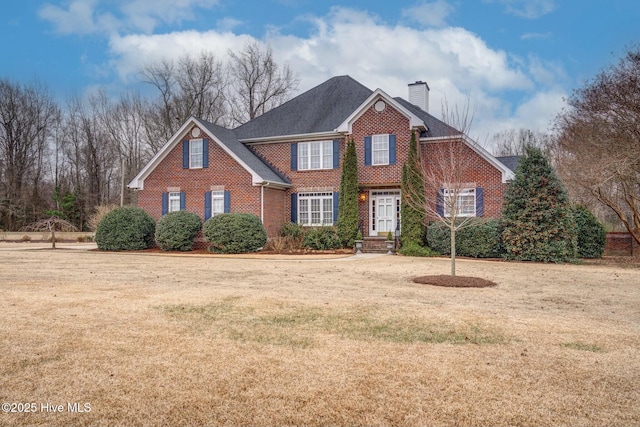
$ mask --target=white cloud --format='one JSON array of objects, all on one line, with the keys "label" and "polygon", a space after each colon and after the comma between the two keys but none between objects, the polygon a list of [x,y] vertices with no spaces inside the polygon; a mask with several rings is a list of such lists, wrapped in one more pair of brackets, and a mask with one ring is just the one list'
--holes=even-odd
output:
[{"label": "white cloud", "polygon": [[520,123],[519,128],[539,129],[545,131],[550,130],[553,121],[556,116],[566,104],[564,100],[567,98],[567,93],[560,90],[550,90],[552,91],[539,92],[529,99],[519,105],[515,112],[513,120]]},{"label": "white cloud", "polygon": [[526,33],[521,35],[520,38],[523,40],[539,40],[548,39],[552,37],[552,33],[548,32],[544,33]]},{"label": "white cloud", "polygon": [[191,31],[184,31],[158,35],[132,35],[113,38],[110,43],[110,48],[114,57],[112,64],[122,79],[126,81],[136,77],[143,66],[165,58],[178,59],[186,54],[197,55],[204,51],[210,51],[217,59],[226,60],[228,49],[239,50],[252,40],[250,36],[244,35],[237,35],[230,32],[223,33],[214,31],[203,32]]},{"label": "white cloud", "polygon": [[529,19],[536,19],[553,11],[556,7],[556,0],[484,0],[491,3],[496,2],[504,5],[507,13],[517,16]]},{"label": "white cloud", "polygon": [[64,34],[88,34],[97,31],[97,25],[94,20],[94,10],[98,0],[76,0],[71,2],[66,10],[58,6],[46,4],[40,9],[38,13],[40,18],[50,22],[53,24],[56,32]]},{"label": "white cloud", "polygon": [[[431,28],[415,28],[399,25],[393,26],[366,12],[335,7],[326,17],[306,17],[312,30],[307,37],[286,34],[272,28],[258,41],[270,44],[278,63],[287,63],[300,77],[300,91],[309,89],[334,76],[348,74],[373,90],[381,88],[390,95],[406,97],[408,83],[418,80],[427,81],[431,89],[430,112],[439,118],[445,101],[451,107],[469,104],[475,113],[471,135],[481,140],[510,126],[546,131],[550,114],[554,114],[559,104],[551,101],[556,92],[539,89],[551,87],[564,77],[561,67],[546,63],[534,57],[514,58],[503,51],[492,49],[478,36],[462,28],[453,27]],[[177,59],[185,54],[198,54],[205,50],[210,51],[220,60],[227,60],[228,49],[238,51],[255,38],[245,34],[236,34],[230,30],[236,23],[231,22],[228,30],[221,24],[217,29],[204,32],[184,31],[161,34],[137,34],[110,36],[111,66],[125,82],[135,82],[142,66],[165,57]]]},{"label": "white cloud", "polygon": [[455,7],[443,0],[437,0],[433,2],[424,2],[402,10],[402,17],[412,22],[426,26],[439,27],[445,26],[447,18],[453,11]]},{"label": "white cloud", "polygon": [[[195,10],[200,8],[209,9],[216,5],[220,0],[95,0],[72,0],[64,7],[47,3],[42,6],[38,12],[40,18],[51,23],[56,32],[64,34],[83,34],[100,33],[113,34],[121,32],[141,31],[145,33],[150,33],[161,23],[173,24],[194,18]],[[113,9],[114,13],[103,11],[102,3]]]}]

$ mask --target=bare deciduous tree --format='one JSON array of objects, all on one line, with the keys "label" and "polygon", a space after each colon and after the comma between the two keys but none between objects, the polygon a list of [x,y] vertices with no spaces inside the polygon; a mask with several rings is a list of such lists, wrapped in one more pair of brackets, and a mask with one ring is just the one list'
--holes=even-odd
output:
[{"label": "bare deciduous tree", "polygon": [[557,117],[559,157],[559,172],[562,178],[574,188],[582,188],[614,212],[635,240],[640,244],[640,49],[628,51],[618,64],[604,71],[582,88],[575,91],[568,101],[570,108]]},{"label": "bare deciduous tree", "polygon": [[41,83],[24,86],[2,79],[0,83],[0,166],[0,228],[15,229],[20,226],[19,221],[28,221],[27,217],[19,219],[19,211],[26,212],[28,205],[33,207],[38,204],[44,166],[46,159],[49,138],[60,113],[59,108],[46,88]]},{"label": "bare deciduous tree", "polygon": [[146,139],[147,133],[145,127],[145,116],[148,105],[136,92],[122,93],[115,103],[110,101],[104,92],[98,92],[98,108],[97,113],[110,143],[115,147],[118,157],[119,174],[121,179],[120,196],[121,205],[131,202],[131,192],[124,186],[142,168],[144,164],[153,154]]},{"label": "bare deciduous tree", "polygon": [[149,64],[142,69],[141,74],[143,82],[150,84],[158,90],[160,96],[148,110],[146,127],[148,141],[156,151],[168,140],[183,122],[191,116],[197,117],[215,123],[222,124],[226,118],[225,103],[225,93],[227,85],[227,74],[221,62],[214,57],[211,53],[203,52],[196,58],[187,55],[177,60],[165,59],[158,63]]},{"label": "bare deciduous tree", "polygon": [[101,115],[105,103],[104,94],[98,93],[90,96],[86,102],[76,97],[69,101],[65,117],[63,141],[63,151],[70,167],[70,188],[79,196],[82,215],[79,226],[83,228],[86,217],[97,205],[108,203],[118,192],[120,177],[116,142],[111,139]]},{"label": "bare deciduous tree", "polygon": [[438,130],[445,135],[440,141],[429,144],[425,156],[416,160],[421,168],[424,179],[424,188],[415,191],[425,191],[426,197],[415,194],[408,194],[406,199],[408,203],[416,208],[424,209],[427,215],[427,221],[436,219],[450,230],[451,248],[451,275],[455,277],[456,265],[456,232],[474,224],[472,220],[475,216],[476,210],[475,204],[471,207],[468,203],[475,203],[475,198],[469,191],[475,191],[476,184],[472,182],[473,162],[476,154],[471,147],[478,144],[467,136],[471,125],[472,119],[469,114],[468,104],[464,109],[451,109],[445,104],[443,108],[443,117],[442,128]]},{"label": "bare deciduous tree", "polygon": [[231,112],[234,123],[241,124],[246,122],[285,102],[298,85],[298,80],[287,64],[279,68],[273,57],[273,53],[270,47],[263,48],[257,41],[246,45],[239,54],[229,51],[231,62],[230,66],[231,88],[229,99],[231,106]]},{"label": "bare deciduous tree", "polygon": [[522,128],[518,130],[514,129],[506,130],[502,132],[494,134],[492,139],[493,151],[496,156],[520,156],[524,155],[527,147],[533,147],[540,148],[547,157],[552,150],[553,146],[551,135],[541,132]]},{"label": "bare deciduous tree", "polygon": [[56,249],[56,231],[76,231],[77,227],[69,222],[60,218],[56,216],[51,216],[51,217],[40,220],[27,226],[25,230],[38,232],[40,231],[49,232],[51,236],[52,249]]}]

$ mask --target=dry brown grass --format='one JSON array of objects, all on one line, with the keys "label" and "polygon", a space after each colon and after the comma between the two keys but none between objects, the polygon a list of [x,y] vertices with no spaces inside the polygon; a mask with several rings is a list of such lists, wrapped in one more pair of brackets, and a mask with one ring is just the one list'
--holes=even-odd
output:
[{"label": "dry brown grass", "polygon": [[410,280],[417,276],[445,274],[449,269],[447,259],[391,257],[365,259],[274,256],[270,259],[65,251],[0,251],[0,401],[64,404],[68,402],[91,403],[90,413],[0,414],[0,425],[589,425],[640,425],[640,269],[595,265],[550,265],[459,260],[458,273],[495,281],[498,287],[458,289],[420,285]]}]

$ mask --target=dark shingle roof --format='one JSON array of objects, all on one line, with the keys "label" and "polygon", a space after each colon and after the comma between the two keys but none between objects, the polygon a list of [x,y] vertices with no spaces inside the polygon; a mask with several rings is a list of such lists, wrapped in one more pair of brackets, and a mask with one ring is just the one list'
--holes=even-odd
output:
[{"label": "dark shingle roof", "polygon": [[427,127],[428,131],[420,135],[422,137],[448,137],[461,134],[461,132],[426,112],[417,106],[400,97],[396,97],[395,100],[412,113],[423,121]]},{"label": "dark shingle roof", "polygon": [[516,169],[520,158],[522,157],[520,156],[500,156],[495,158],[500,161],[502,163],[508,168],[512,171],[515,172]]},{"label": "dark shingle roof", "polygon": [[281,175],[274,170],[256,155],[253,151],[249,150],[246,146],[239,142],[233,131],[211,123],[204,120],[198,119],[206,128],[208,132],[214,135],[232,152],[239,158],[252,170],[265,180],[282,184],[292,184],[287,178]]},{"label": "dark shingle roof", "polygon": [[233,130],[239,140],[325,132],[332,132],[362,104],[373,92],[349,76],[339,76],[330,79],[323,83],[301,94],[285,103],[250,121]]}]

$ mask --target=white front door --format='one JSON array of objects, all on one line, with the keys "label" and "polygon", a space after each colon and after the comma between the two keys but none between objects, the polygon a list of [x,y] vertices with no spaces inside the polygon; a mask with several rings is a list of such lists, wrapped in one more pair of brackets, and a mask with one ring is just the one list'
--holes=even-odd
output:
[{"label": "white front door", "polygon": [[395,230],[394,217],[394,197],[390,196],[376,196],[377,203],[376,220],[376,229],[378,233],[386,235],[389,231],[393,232]]},{"label": "white front door", "polygon": [[388,232],[395,233],[396,228],[399,223],[400,211],[400,194],[399,190],[383,191],[374,191],[370,191],[370,198],[371,202],[370,207],[370,236],[387,236]]}]

